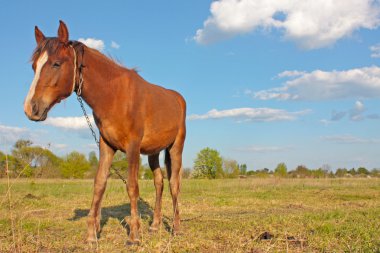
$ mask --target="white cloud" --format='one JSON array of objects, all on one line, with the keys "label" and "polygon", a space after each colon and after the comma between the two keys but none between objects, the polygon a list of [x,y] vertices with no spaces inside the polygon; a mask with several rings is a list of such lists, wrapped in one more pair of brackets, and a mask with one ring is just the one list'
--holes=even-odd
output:
[{"label": "white cloud", "polygon": [[276,99],[281,100],[326,100],[335,99],[354,98],[358,99],[367,98],[376,98],[380,97],[380,68],[377,66],[373,66],[369,67],[357,68],[343,71],[327,71],[317,70],[310,72],[296,72],[300,74],[296,76],[289,75],[290,71],[286,71],[279,74],[278,77],[289,77],[282,87],[278,87],[266,90],[262,90],[257,92],[250,91],[248,94],[250,93],[254,98],[262,100]]},{"label": "white cloud", "polygon": [[[43,124],[52,126],[65,129],[80,130],[89,128],[88,127],[87,122],[84,116],[80,116],[82,117],[50,117],[43,121]],[[89,116],[91,122],[94,127],[95,127],[93,116]]]},{"label": "white cloud", "polygon": [[380,115],[377,113],[373,113],[366,116],[368,117],[366,118],[374,120],[379,120],[380,119]]},{"label": "white cloud", "polygon": [[103,51],[105,47],[104,41],[96,39],[95,38],[91,38],[83,39],[85,38],[81,38],[77,41],[79,41],[83,43],[87,46],[91,48],[98,49],[96,50]]},{"label": "white cloud", "polygon": [[285,38],[294,41],[303,48],[310,49],[320,48],[331,45],[338,40],[351,35],[355,31],[361,29],[376,29],[380,24],[380,7],[377,1],[369,0],[338,0],[334,1],[318,0],[305,0],[301,1],[287,0],[283,1],[271,0],[219,0],[211,3],[210,9],[211,15],[204,23],[202,29],[198,29],[194,37],[195,41],[202,44],[206,44],[225,39],[241,34],[249,33],[255,30],[262,29],[269,31],[272,29],[277,29],[283,32]]},{"label": "white cloud", "polygon": [[303,71],[292,70],[294,71],[284,71],[277,75],[279,76],[276,77],[280,78],[291,77],[301,76],[307,73]]},{"label": "white cloud", "polygon": [[354,121],[358,121],[363,120],[364,117],[363,114],[365,110],[365,108],[364,104],[360,101],[356,101],[354,106],[355,107],[350,110],[350,119]]},{"label": "white cloud", "polygon": [[[286,92],[288,88],[286,87],[280,87],[278,88],[274,88],[267,90],[263,90],[256,92],[250,92],[254,98],[262,100],[269,100],[273,99],[284,100],[295,100],[299,98],[298,95],[293,95],[289,93]],[[249,94],[247,91],[246,94]]]},{"label": "white cloud", "polygon": [[338,121],[342,119],[347,115],[348,115],[350,120],[355,121],[359,121],[364,119],[365,118],[364,113],[366,109],[365,108],[364,104],[360,101],[356,101],[354,105],[350,110],[346,111],[337,111],[333,110],[332,113],[331,117],[331,121]]},{"label": "white cloud", "polygon": [[205,114],[200,115],[194,114],[187,117],[188,120],[199,120],[212,119],[233,118],[239,121],[266,122],[279,121],[287,121],[296,120],[298,116],[306,114],[310,112],[309,110],[300,111],[296,112],[289,112],[285,110],[280,109],[264,108],[234,108],[236,109],[222,110],[213,109]]},{"label": "white cloud", "polygon": [[51,145],[50,143],[51,148],[57,150],[63,150],[68,148],[68,145],[66,144],[58,143],[54,144],[56,143],[52,143]]},{"label": "white cloud", "polygon": [[380,119],[380,115],[376,113],[374,113],[366,115],[365,113],[367,109],[366,108],[363,102],[362,102],[358,100],[351,109],[342,111],[339,111],[333,110],[331,114],[331,118],[329,120],[325,119],[321,120],[321,123],[327,125],[333,122],[339,121],[345,118],[346,114],[347,115],[349,120],[354,121],[359,121],[367,119],[375,120]]},{"label": "white cloud", "polygon": [[120,45],[114,41],[111,42],[111,47],[117,49],[121,48],[120,47]]},{"label": "white cloud", "polygon": [[22,138],[26,139],[30,139],[31,138],[33,134],[32,133],[29,129],[11,126],[1,125],[0,123],[0,142],[2,145],[5,144],[12,144],[17,141],[17,140]]},{"label": "white cloud", "polygon": [[371,57],[374,58],[380,58],[380,44],[375,44],[377,45],[374,45],[370,47],[371,53]]},{"label": "white cloud", "polygon": [[332,113],[331,117],[331,121],[338,121],[342,119],[346,116],[347,112],[345,111],[337,111],[333,110]]},{"label": "white cloud", "polygon": [[91,150],[95,150],[95,151],[99,149],[100,148],[96,145],[98,144],[92,143],[90,144],[88,144],[84,147],[90,149]]},{"label": "white cloud", "polygon": [[28,129],[24,128],[9,126],[4,125],[0,125],[0,132],[3,133],[11,133],[20,134],[24,133],[28,131]]},{"label": "white cloud", "polygon": [[325,141],[332,142],[340,144],[363,144],[380,143],[380,140],[378,139],[367,139],[354,136],[347,134],[345,135],[340,135],[324,136],[320,138]]},{"label": "white cloud", "polygon": [[254,153],[266,153],[283,152],[288,151],[293,149],[293,147],[288,146],[284,147],[274,146],[251,146],[249,147],[236,148],[235,150],[238,151]]},{"label": "white cloud", "polygon": [[332,121],[326,119],[322,119],[321,121],[320,119],[320,123],[326,126],[330,125],[332,122]]}]

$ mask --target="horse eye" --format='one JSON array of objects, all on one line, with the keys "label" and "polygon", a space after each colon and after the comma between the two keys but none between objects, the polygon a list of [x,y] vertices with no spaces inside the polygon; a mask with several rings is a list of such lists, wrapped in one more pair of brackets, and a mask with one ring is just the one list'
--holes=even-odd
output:
[{"label": "horse eye", "polygon": [[61,63],[59,62],[55,62],[53,65],[54,68],[59,68],[61,65]]}]

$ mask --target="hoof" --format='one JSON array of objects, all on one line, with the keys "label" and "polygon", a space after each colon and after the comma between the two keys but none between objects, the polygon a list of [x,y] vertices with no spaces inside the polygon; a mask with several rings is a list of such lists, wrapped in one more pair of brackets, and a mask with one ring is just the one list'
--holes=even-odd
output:
[{"label": "hoof", "polygon": [[92,243],[96,243],[96,241],[97,241],[95,237],[88,237],[87,240],[87,242],[91,244]]},{"label": "hoof", "polygon": [[175,236],[179,236],[184,234],[182,230],[178,229],[174,229],[172,232],[173,235]]},{"label": "hoof", "polygon": [[183,231],[173,231],[173,235],[176,236],[180,236],[184,234]]},{"label": "hoof", "polygon": [[150,226],[149,228],[149,232],[156,232],[160,229],[156,226]]},{"label": "hoof", "polygon": [[126,243],[127,246],[136,246],[140,245],[140,240],[139,239],[136,239],[132,240],[128,240]]},{"label": "hoof", "polygon": [[98,233],[95,233],[91,232],[87,234],[87,242],[90,243],[94,243],[98,240],[99,236],[98,238]]}]

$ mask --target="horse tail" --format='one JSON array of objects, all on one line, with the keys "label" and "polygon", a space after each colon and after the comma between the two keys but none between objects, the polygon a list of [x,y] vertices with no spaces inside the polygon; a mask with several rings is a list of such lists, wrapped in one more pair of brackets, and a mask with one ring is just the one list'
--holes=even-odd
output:
[{"label": "horse tail", "polygon": [[169,150],[169,148],[166,148],[165,151],[165,164],[167,172],[167,176],[169,180],[171,177],[171,158]]}]

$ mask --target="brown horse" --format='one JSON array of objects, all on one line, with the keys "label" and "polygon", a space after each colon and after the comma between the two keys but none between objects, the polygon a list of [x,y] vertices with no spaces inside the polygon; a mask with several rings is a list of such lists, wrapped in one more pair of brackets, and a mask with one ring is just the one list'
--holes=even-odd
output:
[{"label": "brown horse", "polygon": [[154,181],[156,192],[156,198],[153,221],[149,230],[157,231],[162,221],[161,209],[163,185],[163,178],[159,163],[159,152],[165,149],[165,160],[173,203],[174,216],[173,229],[175,233],[179,231],[180,221],[178,203],[178,196],[180,189],[182,155],[186,132],[185,120],[186,116],[186,103],[182,96],[176,92],[147,82],[133,70],[121,66],[94,49],[92,49],[77,41],[69,41],[69,34],[66,26],[61,20],[58,31],[58,37],[46,38],[36,25],[35,34],[37,45],[32,57],[32,65],[35,75],[24,104],[24,111],[29,119],[35,121],[42,121],[46,119],[48,111],[57,103],[71,95],[74,91],[83,98],[92,109],[95,121],[100,131],[100,153],[99,165],[94,182],[94,191],[92,203],[88,218],[88,241],[95,241],[100,228],[101,202],[115,150],[125,151],[129,163],[127,191],[130,199],[131,208],[130,231],[130,243],[138,243],[140,222],[137,207],[137,202],[139,197],[138,176],[140,153],[148,155],[149,165],[154,174]]}]

